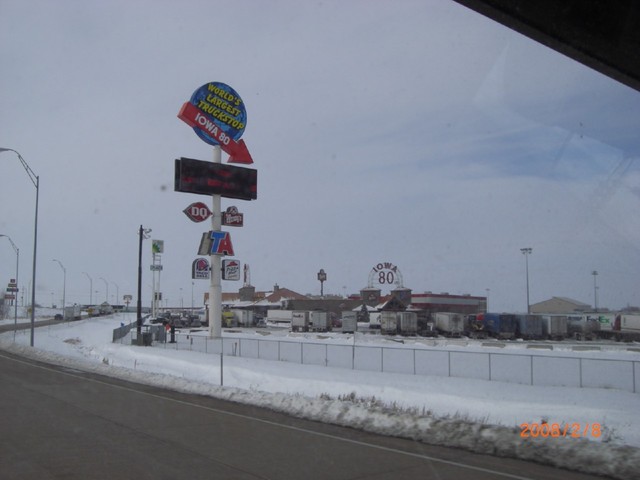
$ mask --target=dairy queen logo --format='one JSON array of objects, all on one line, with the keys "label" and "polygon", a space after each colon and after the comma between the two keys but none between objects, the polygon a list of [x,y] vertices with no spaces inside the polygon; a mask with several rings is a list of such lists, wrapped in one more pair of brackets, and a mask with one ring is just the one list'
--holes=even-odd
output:
[{"label": "dairy queen logo", "polygon": [[237,207],[231,205],[222,215],[222,224],[226,226],[230,226],[243,227],[243,214],[238,212]]}]

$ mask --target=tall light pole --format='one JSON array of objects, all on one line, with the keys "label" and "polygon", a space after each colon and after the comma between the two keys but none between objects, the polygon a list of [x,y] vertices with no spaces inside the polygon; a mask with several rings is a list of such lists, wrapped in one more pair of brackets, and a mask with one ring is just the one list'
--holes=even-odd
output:
[{"label": "tall light pole", "polygon": [[321,286],[321,297],[324,297],[323,292],[323,284],[325,280],[326,282],[327,276],[326,272],[322,269],[321,268],[317,274],[317,278],[319,282],[320,280]]},{"label": "tall light pole", "polygon": [[525,256],[526,272],[526,284],[527,306],[527,313],[530,313],[530,309],[529,288],[529,282],[528,261],[528,257],[532,252],[532,248],[522,248],[520,249],[524,256]]},{"label": "tall light pole", "polygon": [[594,303],[595,311],[597,314],[598,310],[598,304],[597,289],[598,289],[596,280],[598,273],[595,269],[592,273],[594,280]]},{"label": "tall light pole", "polygon": [[90,299],[89,304],[90,306],[93,305],[92,296],[93,294],[92,279],[87,272],[81,272],[85,275],[86,275],[90,282]]},{"label": "tall light pole", "polygon": [[58,263],[62,269],[63,271],[63,294],[62,309],[63,321],[65,318],[65,313],[66,291],[66,269],[60,261],[56,259],[51,260],[54,261]]},{"label": "tall light pole", "polygon": [[0,237],[6,237],[11,244],[16,254],[16,271],[15,278],[16,288],[14,294],[15,294],[14,303],[14,342],[15,340],[15,334],[17,330],[17,310],[18,298],[17,291],[19,268],[19,250],[12,240],[8,235],[0,234]]},{"label": "tall light pole", "polygon": [[109,301],[109,290],[108,281],[102,277],[99,278],[99,279],[104,281],[106,289],[106,302],[108,305]]},{"label": "tall light pole", "polygon": [[487,293],[486,297],[485,308],[485,312],[489,312],[489,296],[490,290],[491,289],[487,288],[485,289]]},{"label": "tall light pole", "polygon": [[34,230],[33,268],[32,269],[31,316],[30,346],[34,346],[35,313],[35,301],[36,279],[36,268],[37,246],[38,207],[39,199],[39,176],[36,175],[18,152],[13,149],[0,147],[0,152],[10,151],[15,153],[18,157],[26,172],[36,189],[35,213]]}]

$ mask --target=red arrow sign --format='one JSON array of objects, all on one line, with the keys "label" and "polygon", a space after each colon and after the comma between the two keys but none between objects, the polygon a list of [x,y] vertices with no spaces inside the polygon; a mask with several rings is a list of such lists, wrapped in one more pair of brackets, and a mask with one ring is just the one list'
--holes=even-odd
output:
[{"label": "red arrow sign", "polygon": [[213,121],[203,112],[198,108],[189,102],[185,102],[181,108],[177,117],[193,128],[198,128],[204,131],[213,137],[219,143],[221,147],[230,157],[228,163],[234,163],[251,164],[253,161],[244,141],[242,139],[237,142],[231,138]]}]

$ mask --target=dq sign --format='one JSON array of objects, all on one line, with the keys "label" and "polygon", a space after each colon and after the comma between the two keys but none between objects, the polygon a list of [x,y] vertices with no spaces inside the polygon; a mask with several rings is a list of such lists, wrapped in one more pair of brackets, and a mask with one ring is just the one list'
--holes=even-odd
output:
[{"label": "dq sign", "polygon": [[196,222],[196,223],[204,221],[212,215],[212,213],[207,206],[207,205],[201,202],[197,202],[191,204],[183,211],[191,221]]}]

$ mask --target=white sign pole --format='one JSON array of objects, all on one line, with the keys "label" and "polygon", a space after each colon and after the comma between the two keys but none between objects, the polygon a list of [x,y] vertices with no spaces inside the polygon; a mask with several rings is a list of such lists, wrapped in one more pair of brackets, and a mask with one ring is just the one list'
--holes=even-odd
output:
[{"label": "white sign pole", "polygon": [[[221,323],[222,309],[221,263],[221,255],[210,255],[210,263],[211,267],[209,297],[209,336],[212,338],[221,338],[222,321]],[[221,195],[212,195],[212,212],[211,223],[213,231],[221,231]],[[221,146],[214,146],[213,153],[213,163],[222,163],[221,156]]]},{"label": "white sign pole", "polygon": [[153,272],[152,273],[152,318],[157,318],[157,302],[156,298],[157,294],[156,285],[156,272],[155,268],[156,262],[156,255],[152,250],[152,268]]}]

